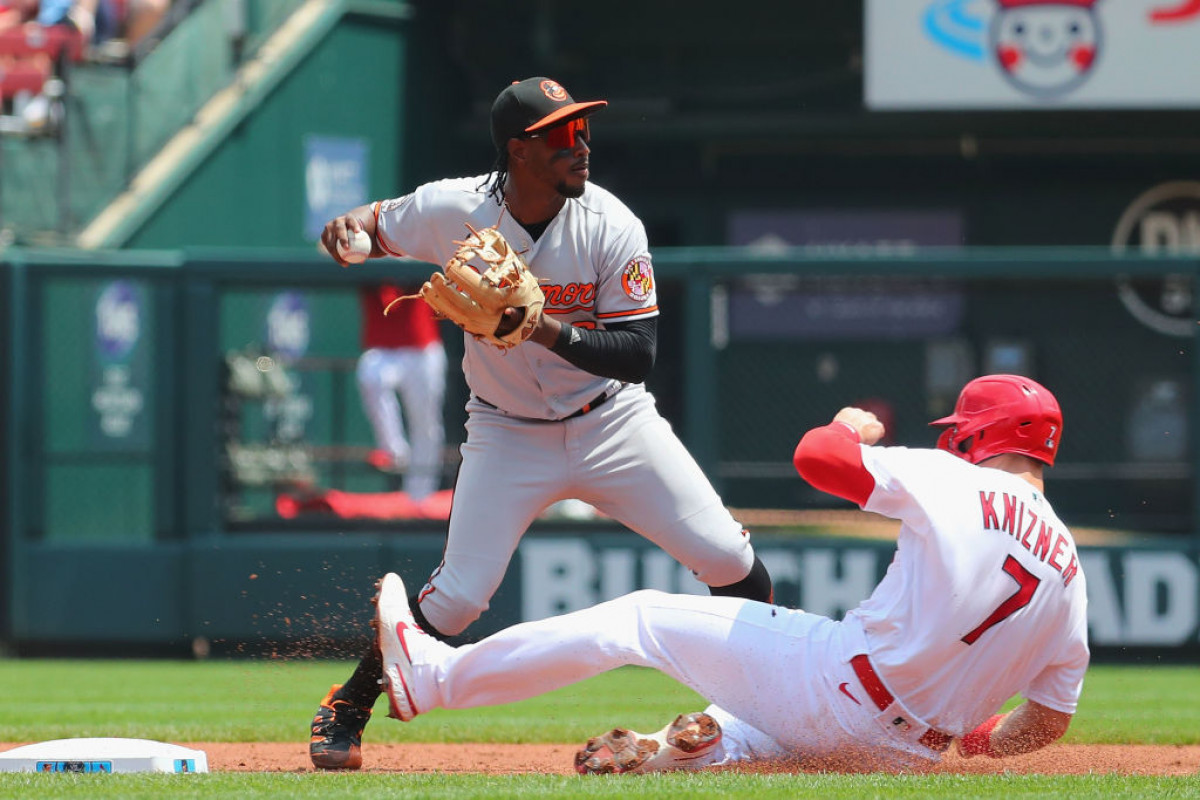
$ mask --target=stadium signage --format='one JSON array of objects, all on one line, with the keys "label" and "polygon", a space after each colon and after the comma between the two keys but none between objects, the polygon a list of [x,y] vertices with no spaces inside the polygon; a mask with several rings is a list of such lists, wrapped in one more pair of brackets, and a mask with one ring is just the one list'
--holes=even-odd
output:
[{"label": "stadium signage", "polygon": [[864,18],[865,102],[871,110],[1115,108],[1196,108],[1200,100],[1200,3],[1194,0],[867,0]]},{"label": "stadium signage", "polygon": [[[1200,563],[1195,552],[1179,549],[1081,547],[1079,557],[1088,587],[1091,644],[1101,647],[1176,647],[1200,642]],[[708,589],[662,550],[626,540],[615,546],[610,538],[527,538],[519,548],[521,572],[521,617],[526,621],[580,609],[637,589],[646,588],[705,595]],[[868,545],[781,543],[759,541],[756,549],[775,579],[778,603],[837,618],[870,594],[891,561],[893,548],[890,544]]]}]

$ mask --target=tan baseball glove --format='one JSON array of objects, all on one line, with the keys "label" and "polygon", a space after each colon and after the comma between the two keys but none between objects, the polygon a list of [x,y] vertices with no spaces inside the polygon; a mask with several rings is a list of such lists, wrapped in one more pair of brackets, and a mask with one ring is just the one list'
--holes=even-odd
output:
[{"label": "tan baseball glove", "polygon": [[[418,295],[441,317],[448,319],[479,340],[504,349],[513,347],[528,339],[539,322],[544,304],[544,296],[537,279],[498,229],[493,226],[478,230],[467,223],[471,235],[464,241],[454,241],[458,247],[441,272],[436,272],[422,286]],[[501,330],[504,312],[509,306],[524,312],[518,325]],[[398,299],[384,309],[386,314]]]}]

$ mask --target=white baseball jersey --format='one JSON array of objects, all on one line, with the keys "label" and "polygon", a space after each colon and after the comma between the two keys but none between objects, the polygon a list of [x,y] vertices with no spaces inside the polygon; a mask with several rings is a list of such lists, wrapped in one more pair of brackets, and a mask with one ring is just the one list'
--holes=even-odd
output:
[{"label": "white baseball jersey", "polygon": [[[497,226],[541,282],[546,298],[544,313],[555,315],[564,323],[587,328],[602,328],[606,321],[625,321],[656,316],[658,311],[649,250],[644,226],[618,198],[590,182],[581,197],[568,200],[536,242],[487,191],[492,175],[429,182],[406,196],[381,202],[375,207],[379,245],[391,255],[405,255],[444,265],[456,250],[455,242],[469,235],[465,222],[477,228]],[[562,419],[601,394],[619,387],[619,381],[586,373],[540,345],[525,344],[504,352],[466,336],[463,368],[471,393],[513,416],[531,419]]]},{"label": "white baseball jersey", "polygon": [[933,727],[960,736],[994,713],[998,705],[1017,693],[1058,711],[1074,714],[1088,660],[1085,582],[1073,537],[1041,493],[1021,478],[1000,470],[975,466],[945,451],[861,446],[863,463],[877,484],[864,508],[901,521],[896,557],[873,594],[847,616],[861,621],[872,663],[890,690]]}]

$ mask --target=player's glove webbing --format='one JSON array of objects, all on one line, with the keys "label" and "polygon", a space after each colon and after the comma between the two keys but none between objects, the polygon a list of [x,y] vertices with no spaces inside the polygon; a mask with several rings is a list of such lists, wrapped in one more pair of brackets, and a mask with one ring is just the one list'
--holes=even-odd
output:
[{"label": "player's glove webbing", "polygon": [[[539,322],[544,304],[544,296],[537,279],[498,229],[489,227],[478,230],[467,223],[471,235],[464,241],[454,241],[458,247],[441,272],[435,272],[420,289],[419,296],[440,316],[450,320],[477,339],[504,349],[513,347],[528,339]],[[511,330],[500,330],[504,312],[509,306],[524,312],[519,324]]]}]

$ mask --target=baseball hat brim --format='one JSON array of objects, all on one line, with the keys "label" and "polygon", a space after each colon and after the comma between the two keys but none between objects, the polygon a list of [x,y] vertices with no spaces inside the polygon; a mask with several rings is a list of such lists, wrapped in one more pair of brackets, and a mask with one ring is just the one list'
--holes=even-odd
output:
[{"label": "baseball hat brim", "polygon": [[524,129],[526,133],[535,133],[571,119],[590,114],[608,105],[608,101],[600,100],[601,101],[578,102],[563,106]]}]

